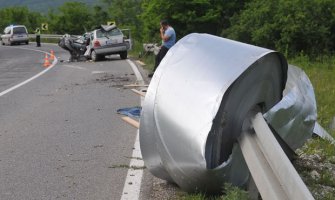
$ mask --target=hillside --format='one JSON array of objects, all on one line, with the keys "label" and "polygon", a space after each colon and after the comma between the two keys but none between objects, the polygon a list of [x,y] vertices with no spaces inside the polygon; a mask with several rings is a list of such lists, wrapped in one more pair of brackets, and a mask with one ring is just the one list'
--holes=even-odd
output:
[{"label": "hillside", "polygon": [[[5,0],[0,0],[0,8],[19,6],[25,6],[29,8],[30,10],[40,12],[45,13],[49,12],[47,11],[52,8],[56,10],[59,6],[63,5],[66,2],[70,2],[74,0],[57,0],[53,1],[49,0],[10,0],[11,1]],[[87,4],[90,5],[98,4],[99,2],[99,0],[76,0],[76,2],[82,2]]]}]

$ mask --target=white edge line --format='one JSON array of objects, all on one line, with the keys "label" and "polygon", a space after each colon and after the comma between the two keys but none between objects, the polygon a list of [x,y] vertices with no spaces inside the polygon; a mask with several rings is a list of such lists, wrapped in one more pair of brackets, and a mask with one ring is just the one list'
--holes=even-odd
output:
[{"label": "white edge line", "polygon": [[64,67],[76,69],[82,70],[86,70],[88,69],[78,66],[63,64],[62,66]]},{"label": "white edge line", "polygon": [[[48,71],[56,65],[58,61],[59,60],[55,57],[53,62],[49,67],[32,77],[12,87],[0,93],[0,97],[20,87],[26,84],[42,75]],[[11,47],[9,48],[14,48],[28,50],[39,52],[45,53],[50,55],[50,53],[44,51],[31,49],[25,48]]]},{"label": "white edge line", "polygon": [[142,76],[137,67],[131,60],[127,59],[127,61],[131,67],[134,72],[135,76],[136,76],[137,80],[140,84],[144,84],[144,81]]},{"label": "white edge line", "polygon": [[130,161],[129,167],[124,185],[124,187],[122,193],[121,200],[138,200],[140,195],[141,183],[143,175],[143,170],[144,164],[141,153],[139,141],[139,131],[137,130],[136,138],[132,155],[132,157]]},{"label": "white edge line", "polygon": [[[121,197],[121,200],[138,200],[140,195],[141,181],[142,181],[143,173],[144,162],[143,162],[140,148],[139,135],[139,130],[137,130],[136,134],[136,138],[132,154],[132,157],[129,164],[130,168],[128,170]],[[134,72],[137,79],[140,83],[140,84],[144,84],[143,78],[137,67],[133,62],[128,59],[127,60],[127,61],[131,67]],[[134,167],[138,168],[136,169],[132,168]],[[142,102],[143,98],[141,98]]]}]

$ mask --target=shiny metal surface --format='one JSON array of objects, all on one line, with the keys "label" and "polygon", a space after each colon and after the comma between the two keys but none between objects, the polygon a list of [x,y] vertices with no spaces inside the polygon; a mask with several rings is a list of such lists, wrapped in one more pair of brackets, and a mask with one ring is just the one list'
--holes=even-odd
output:
[{"label": "shiny metal surface", "polygon": [[335,145],[335,140],[321,125],[317,122],[316,121],[313,132],[322,138],[326,140],[327,140],[334,145]]},{"label": "shiny metal surface", "polygon": [[297,199],[310,200],[314,199],[312,195],[287,156],[282,147],[273,133],[273,130],[268,125],[261,113],[252,114],[251,121],[253,129],[242,133],[239,139],[239,144],[242,150],[243,155],[247,163],[250,172],[257,187],[262,199],[271,200]]},{"label": "shiny metal surface", "polygon": [[140,141],[143,158],[147,167],[153,175],[166,180],[175,182],[183,189],[187,191],[221,192],[224,182],[229,182],[235,185],[245,185],[250,177],[240,149],[236,142],[244,126],[249,110],[257,106],[261,108],[263,113],[267,111],[281,100],[286,80],[287,64],[282,55],[274,51],[206,34],[190,34],[182,39],[173,47],[169,51],[156,71],[148,89],[143,106],[140,123]]},{"label": "shiny metal surface", "polygon": [[283,99],[266,113],[265,112],[264,117],[267,121],[289,146],[294,150],[302,146],[308,138],[309,139],[312,135],[315,124],[317,117],[317,112],[315,96],[312,84],[307,76],[304,71],[297,67],[289,64],[288,71],[288,76],[286,86],[283,95],[284,95]]}]

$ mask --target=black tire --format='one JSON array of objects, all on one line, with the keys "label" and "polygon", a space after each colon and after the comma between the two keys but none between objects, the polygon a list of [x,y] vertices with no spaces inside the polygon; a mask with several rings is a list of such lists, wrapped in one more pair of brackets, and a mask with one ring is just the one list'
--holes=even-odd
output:
[{"label": "black tire", "polygon": [[90,56],[93,62],[94,61],[98,61],[99,58],[95,51],[93,51],[95,50],[91,51],[91,55]]},{"label": "black tire", "polygon": [[122,52],[120,54],[120,58],[123,59],[127,59],[127,51]]},{"label": "black tire", "polygon": [[29,41],[26,41],[25,44],[28,45],[29,45]]}]

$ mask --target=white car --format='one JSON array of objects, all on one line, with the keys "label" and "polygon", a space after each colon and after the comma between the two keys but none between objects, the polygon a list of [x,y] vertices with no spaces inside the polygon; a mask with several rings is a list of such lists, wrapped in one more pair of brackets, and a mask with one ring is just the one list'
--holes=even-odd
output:
[{"label": "white car", "polygon": [[91,32],[90,39],[90,43],[89,47],[90,55],[91,59],[94,61],[98,60],[106,55],[119,54],[121,59],[126,59],[127,57],[128,51],[130,48],[130,44],[129,40],[126,40],[126,38],[120,29],[118,28],[114,25],[109,26],[101,25],[101,28],[95,30]]},{"label": "white car", "polygon": [[16,44],[14,43],[18,44],[22,43],[29,44],[29,38],[27,28],[23,25],[10,25],[4,29],[4,34],[1,35],[2,45],[8,44],[9,45]]}]

